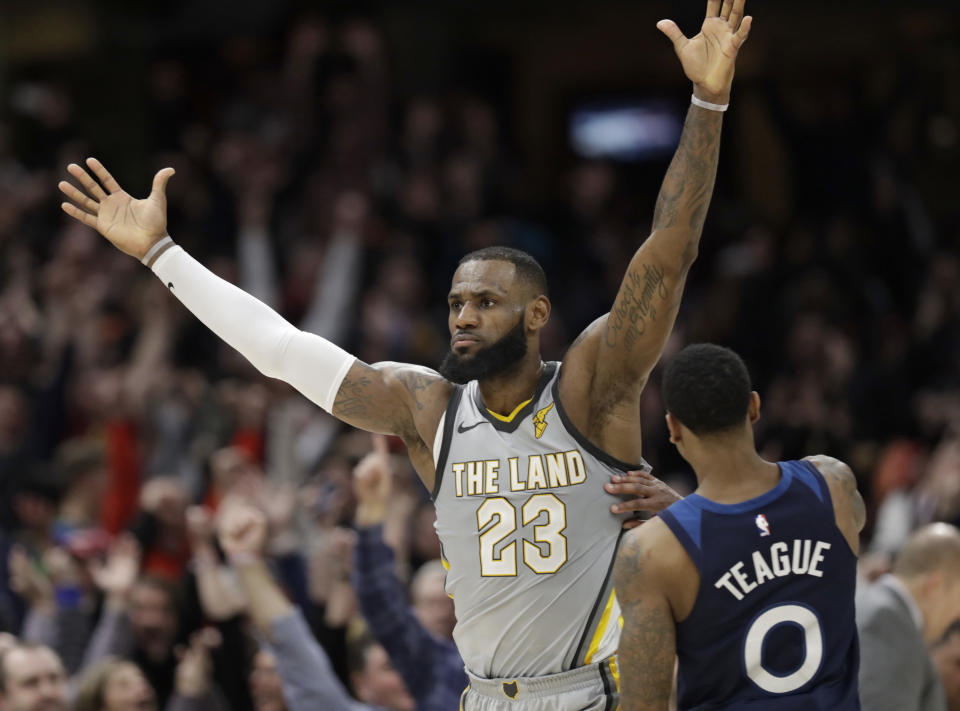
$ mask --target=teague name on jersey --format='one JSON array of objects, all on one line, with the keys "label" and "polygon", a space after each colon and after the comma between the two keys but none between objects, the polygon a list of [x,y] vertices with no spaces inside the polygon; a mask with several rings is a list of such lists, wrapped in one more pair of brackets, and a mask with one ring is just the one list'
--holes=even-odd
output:
[{"label": "teague name on jersey", "polygon": [[[586,469],[582,453],[577,450],[529,455],[523,463],[523,478],[521,478],[521,457],[508,458],[506,468],[509,473],[509,492],[515,492],[566,487],[582,484],[586,479]],[[502,460],[497,459],[451,463],[451,468],[455,481],[456,497],[489,495],[501,493],[500,473],[505,473]]]},{"label": "teague name on jersey", "polygon": [[822,577],[824,572],[817,567],[824,561],[824,555],[831,547],[830,543],[808,539],[795,539],[791,545],[782,541],[773,543],[766,554],[760,550],[753,551],[752,558],[753,575],[751,579],[749,569],[744,570],[747,564],[742,560],[732,566],[714,583],[714,587],[726,589],[735,599],[739,601],[769,580],[790,575],[807,575],[815,577]]}]

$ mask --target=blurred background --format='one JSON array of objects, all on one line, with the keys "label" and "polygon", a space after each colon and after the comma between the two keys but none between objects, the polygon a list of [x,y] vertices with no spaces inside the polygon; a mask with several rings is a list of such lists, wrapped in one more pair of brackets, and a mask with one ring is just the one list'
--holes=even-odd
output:
[{"label": "blurred background", "polygon": [[[534,253],[549,274],[554,312],[544,340],[545,356],[557,359],[584,326],[609,308],[629,258],[647,234],[659,185],[679,135],[691,90],[655,21],[670,16],[692,35],[703,17],[701,2],[413,2],[320,3],[288,2],[3,0],[0,39],[0,518],[5,548],[24,549],[43,575],[50,548],[70,550],[75,560],[104,554],[113,535],[133,530],[150,574],[178,580],[190,559],[187,507],[199,504],[212,513],[223,496],[240,487],[293,523],[309,565],[321,570],[348,556],[352,513],[351,468],[370,447],[368,437],[340,425],[283,384],[265,379],[194,320],[145,269],[60,213],[57,186],[67,163],[95,154],[133,196],[146,195],[155,170],[171,164],[169,229],[175,239],[210,268],[271,305],[298,326],[330,338],[368,362],[391,359],[435,366],[447,347],[445,294],[456,262],[468,250],[502,243]],[[713,204],[666,359],[688,342],[711,341],[732,347],[745,358],[764,404],[757,432],[763,454],[784,460],[822,451],[850,462],[869,506],[866,567],[880,569],[913,528],[933,520],[960,521],[960,48],[960,8],[945,2],[747,3],[757,22],[738,67]],[[430,503],[401,456],[396,458],[398,557],[408,573],[437,554]],[[693,477],[667,441],[656,372],[644,395],[644,450],[657,475],[688,491]],[[0,606],[2,627],[17,633],[30,602],[8,585]]]}]

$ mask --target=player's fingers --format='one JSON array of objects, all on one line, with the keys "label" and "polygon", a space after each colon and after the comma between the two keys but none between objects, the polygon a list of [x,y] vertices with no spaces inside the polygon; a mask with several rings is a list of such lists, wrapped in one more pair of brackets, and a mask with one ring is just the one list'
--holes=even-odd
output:
[{"label": "player's fingers", "polygon": [[610,508],[611,512],[616,513],[639,512],[648,512],[658,510],[663,507],[658,507],[652,503],[650,499],[642,498],[638,498],[612,505]]},{"label": "player's fingers", "polygon": [[99,202],[106,198],[106,193],[103,189],[82,167],[74,163],[70,163],[67,168],[68,172],[76,178],[84,187],[91,196]]},{"label": "player's fingers", "polygon": [[707,5],[706,18],[711,18],[718,17],[721,5],[721,0],[708,0]]},{"label": "player's fingers", "polygon": [[643,470],[634,470],[621,474],[616,474],[612,475],[611,480],[615,482],[624,481],[631,481],[631,480],[648,482],[649,483],[656,483],[658,480],[651,474]]},{"label": "player's fingers", "polygon": [[70,203],[65,202],[61,203],[61,207],[68,215],[90,227],[96,229],[97,225],[97,218],[94,216],[82,210]]},{"label": "player's fingers", "polygon": [[728,20],[728,25],[732,31],[736,32],[743,17],[743,13],[745,4],[745,0],[734,0],[733,7]]},{"label": "player's fingers", "polygon": [[753,20],[752,16],[745,16],[743,19],[738,30],[734,35],[732,39],[735,48],[739,50],[746,40],[749,35]]},{"label": "player's fingers", "polygon": [[641,526],[645,521],[641,519],[629,519],[623,523],[622,528],[624,530],[630,530],[637,527]]},{"label": "player's fingers", "polygon": [[87,165],[91,168],[106,190],[110,193],[120,192],[121,188],[117,182],[98,159],[91,157],[86,160]]},{"label": "player's fingers", "polygon": [[670,20],[662,20],[657,23],[657,28],[670,39],[676,49],[686,43],[687,39],[674,21]]},{"label": "player's fingers", "polygon": [[67,181],[59,181],[58,187],[65,195],[88,212],[93,214],[97,214],[99,209],[99,204]]},{"label": "player's fingers", "polygon": [[639,482],[620,482],[618,483],[611,483],[605,484],[605,490],[609,493],[621,496],[633,496],[639,498],[646,498],[655,494],[657,490],[655,487]]},{"label": "player's fingers", "polygon": [[731,14],[734,2],[731,0],[723,0],[723,4],[720,11],[720,15],[721,19],[728,20]]},{"label": "player's fingers", "polygon": [[157,172],[153,180],[151,195],[152,198],[165,198],[165,191],[167,183],[171,177],[175,174],[175,170],[171,167],[166,167]]}]

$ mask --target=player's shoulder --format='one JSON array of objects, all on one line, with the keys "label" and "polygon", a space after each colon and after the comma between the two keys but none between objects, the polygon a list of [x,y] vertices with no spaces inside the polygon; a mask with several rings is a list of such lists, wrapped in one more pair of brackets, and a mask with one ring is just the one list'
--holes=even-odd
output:
[{"label": "player's shoulder", "polygon": [[407,363],[391,361],[381,361],[371,364],[372,368],[381,372],[387,382],[393,385],[400,385],[412,393],[428,389],[435,390],[452,390],[453,385],[435,370],[425,366]]},{"label": "player's shoulder", "polygon": [[638,583],[643,587],[665,583],[678,563],[686,554],[682,546],[670,529],[659,517],[653,517],[638,527],[624,533],[618,552],[614,571],[616,588],[619,596],[628,599],[632,595],[638,593]]},{"label": "player's shoulder", "polygon": [[814,465],[823,476],[830,490],[840,526],[855,552],[859,551],[858,535],[865,524],[866,512],[862,497],[858,490],[858,484],[856,476],[850,467],[843,461],[827,455],[819,454],[803,458]]},{"label": "player's shoulder", "polygon": [[413,364],[389,361],[382,361],[370,365],[381,374],[385,383],[389,388],[406,402],[421,437],[426,436],[425,442],[431,442],[433,433],[450,399],[454,386],[436,371],[427,367]]},{"label": "player's shoulder", "polygon": [[851,484],[856,485],[856,478],[851,468],[843,461],[834,457],[822,454],[817,454],[804,457],[804,461],[808,461],[815,466],[825,478],[828,484],[833,485],[849,486]]}]

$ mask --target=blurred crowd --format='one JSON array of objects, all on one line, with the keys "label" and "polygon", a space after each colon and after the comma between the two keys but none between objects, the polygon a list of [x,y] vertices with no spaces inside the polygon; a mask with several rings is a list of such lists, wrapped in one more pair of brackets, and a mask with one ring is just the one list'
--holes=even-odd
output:
[{"label": "blurred crowd", "polygon": [[[97,150],[82,134],[70,87],[40,77],[10,84],[0,132],[0,623],[26,669],[46,668],[80,709],[222,708],[276,711],[285,708],[270,631],[247,567],[261,558],[332,662],[329,683],[366,703],[404,711],[426,707],[434,686],[387,661],[391,633],[370,624],[371,608],[352,581],[374,562],[357,551],[371,529],[387,545],[398,588],[407,590],[418,624],[449,643],[453,612],[433,563],[439,556],[431,505],[395,441],[379,447],[375,483],[369,481],[370,436],[345,428],[282,383],[266,380],[192,318],[147,270],[59,212],[56,186],[66,167]],[[402,95],[392,77],[388,44],[376,23],[357,17],[334,23],[310,12],[297,18],[279,40],[229,39],[199,60],[159,55],[149,65],[144,129],[152,158],[137,176],[112,171],[122,184],[147,185],[154,170],[171,164],[169,230],[190,253],[300,326],[333,340],[368,362],[395,360],[436,366],[447,347],[445,295],[456,261],[468,250],[505,243],[534,253],[552,281],[553,318],[544,338],[545,357],[558,358],[581,329],[610,306],[626,264],[647,230],[656,189],[635,168],[573,156],[552,200],[532,204],[522,185],[524,153],[511,143],[506,107],[462,87]],[[960,69],[960,46],[933,44],[911,61],[880,62],[871,76],[814,85],[794,77],[774,84],[759,76],[736,85],[717,194],[666,359],[688,341],[720,342],[744,355],[764,403],[756,434],[763,454],[780,460],[823,452],[850,462],[868,502],[864,574],[879,574],[914,529],[933,520],[960,522],[960,210],[943,198],[950,157],[960,153],[960,83],[917,79],[914,69],[934,59]],[[644,395],[644,450],[656,473],[683,492],[694,480],[667,440],[656,372]],[[266,527],[262,543],[230,555],[223,541],[241,535],[216,526],[231,509]],[[11,694],[18,656],[4,665],[3,693]]]}]

